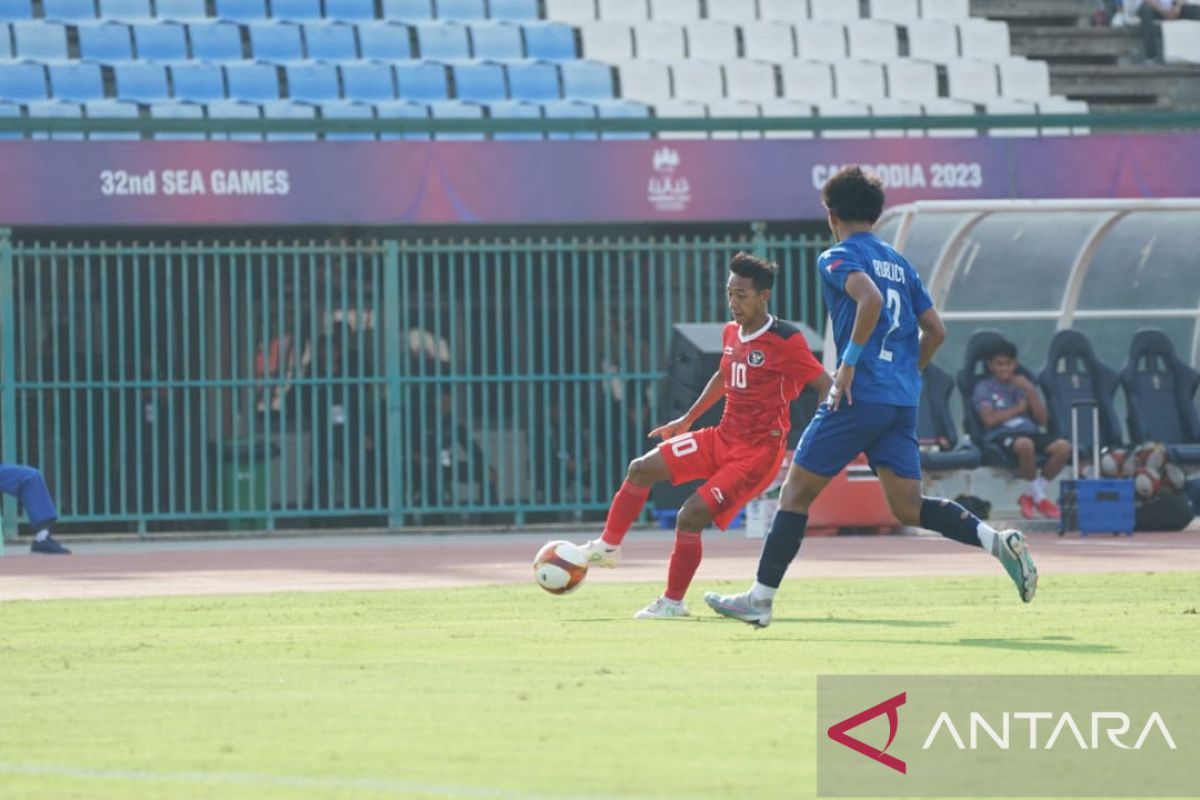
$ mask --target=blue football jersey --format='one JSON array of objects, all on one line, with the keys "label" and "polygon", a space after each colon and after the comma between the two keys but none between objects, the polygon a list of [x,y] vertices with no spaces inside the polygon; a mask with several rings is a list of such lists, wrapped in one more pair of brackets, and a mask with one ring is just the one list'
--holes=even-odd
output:
[{"label": "blue football jersey", "polygon": [[832,319],[834,337],[840,366],[841,355],[851,338],[857,307],[855,302],[845,291],[845,283],[851,272],[862,272],[875,283],[883,299],[883,307],[877,324],[859,359],[852,389],[853,399],[898,406],[919,406],[921,382],[918,369],[919,345],[918,316],[932,306],[932,301],[917,272],[904,257],[872,233],[863,232],[853,235],[823,253],[818,261],[826,304]]}]

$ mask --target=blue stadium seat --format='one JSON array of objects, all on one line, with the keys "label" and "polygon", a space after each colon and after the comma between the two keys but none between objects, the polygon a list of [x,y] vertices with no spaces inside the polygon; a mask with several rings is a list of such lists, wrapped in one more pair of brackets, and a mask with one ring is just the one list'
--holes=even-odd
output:
[{"label": "blue stadium seat", "polygon": [[[599,118],[644,118],[649,117],[649,109],[646,105],[633,101],[617,99],[613,100],[599,100],[596,104]],[[650,132],[606,132],[600,135],[602,139],[650,139]]]},{"label": "blue stadium seat", "polygon": [[538,0],[489,0],[489,15],[492,19],[520,21],[538,20]]},{"label": "blue stadium seat", "polygon": [[68,59],[68,52],[66,27],[58,23],[38,21],[36,22],[15,22],[11,24],[15,46],[14,50],[16,57],[45,60]]},{"label": "blue stadium seat", "polygon": [[[447,119],[471,119],[483,117],[483,107],[477,104],[449,100],[445,101],[437,101],[430,104],[431,117]],[[434,138],[438,140],[481,140],[485,138],[483,133],[435,133]]]},{"label": "blue stadium seat", "polygon": [[472,54],[476,58],[499,59],[519,59],[524,57],[521,27],[506,23],[476,23],[469,26]]},{"label": "blue stadium seat", "polygon": [[153,16],[149,0],[98,0],[99,17],[103,19],[138,20],[151,18]]},{"label": "blue stadium seat", "polygon": [[484,0],[434,0],[435,16],[439,19],[464,20],[481,20],[487,17]]},{"label": "blue stadium seat", "polygon": [[304,37],[307,55],[311,59],[340,61],[357,59],[358,53],[354,27],[348,24],[336,23],[309,23],[304,26]]},{"label": "blue stadium seat", "polygon": [[426,22],[415,24],[419,54],[421,58],[454,59],[466,59],[470,57],[470,48],[467,28],[463,25],[451,22]]},{"label": "blue stadium seat", "polygon": [[[542,106],[544,116],[548,118],[582,118],[593,119],[597,116],[593,105],[567,100],[545,102]],[[549,139],[589,139],[593,140],[598,138],[596,134],[587,132],[575,133],[563,133],[559,132],[547,134]]]},{"label": "blue stadium seat", "polygon": [[614,96],[612,67],[602,63],[582,60],[573,62],[567,62],[560,65],[562,84],[562,96],[568,99],[585,100],[610,99]]},{"label": "blue stadium seat", "polygon": [[45,69],[42,65],[30,63],[0,63],[0,99],[20,103],[39,100],[45,100],[48,96],[48,90]]},{"label": "blue stadium seat", "polygon": [[157,15],[160,19],[183,20],[201,20],[207,18],[205,0],[155,0]]},{"label": "blue stadium seat", "polygon": [[373,0],[325,0],[325,14],[328,19],[354,21],[375,19],[375,8]]},{"label": "blue stadium seat", "polygon": [[[78,119],[82,117],[82,106],[77,103],[54,101],[38,101],[27,103],[26,108],[28,116],[32,118],[63,118]],[[85,137],[82,132],[59,132],[51,134],[40,132],[31,133],[32,139],[81,140]]]},{"label": "blue stadium seat", "polygon": [[[12,103],[0,102],[0,118],[9,119],[18,119],[22,116],[20,106]],[[6,140],[23,139],[23,134],[19,132],[8,130],[0,130],[0,140]]]},{"label": "blue stadium seat", "polygon": [[207,24],[195,23],[188,26],[193,58],[219,61],[242,59],[243,54],[240,27],[232,23],[223,22]]},{"label": "blue stadium seat", "polygon": [[[510,119],[541,118],[540,106],[534,104],[517,101],[502,101],[489,104],[488,108],[489,116],[494,119]],[[535,132],[505,132],[492,134],[493,140],[542,140],[542,134]]]},{"label": "blue stadium seat", "polygon": [[187,31],[183,25],[167,22],[131,25],[137,58],[163,61],[186,60],[188,55]]},{"label": "blue stadium seat", "polygon": [[234,21],[252,21],[265,19],[268,15],[265,0],[214,0],[215,15],[218,19]]},{"label": "blue stadium seat", "polygon": [[[229,100],[216,100],[206,105],[206,112],[209,119],[261,119],[259,105]],[[237,133],[213,133],[210,138],[219,139],[261,141],[262,135],[254,133],[239,132]]]},{"label": "blue stadium seat", "polygon": [[283,61],[302,60],[304,56],[303,44],[300,26],[284,22],[250,22],[245,25],[250,44],[251,57],[261,60]]},{"label": "blue stadium seat", "polygon": [[129,63],[114,66],[113,71],[115,89],[117,98],[145,103],[166,101],[171,97],[166,69],[163,65],[150,63]]},{"label": "blue stadium seat", "polygon": [[530,23],[523,25],[526,56],[535,59],[564,60],[577,58],[574,28],[561,23],[546,22],[544,23]]},{"label": "blue stadium seat", "polygon": [[129,26],[119,23],[104,23],[102,24],[82,24],[77,26],[80,58],[92,60],[111,61],[125,61],[133,57],[131,36]]},{"label": "blue stadium seat", "polygon": [[[149,113],[151,118],[179,118],[196,119],[204,117],[204,109],[200,105],[188,103],[156,103],[149,106]],[[194,132],[162,132],[153,134],[154,140],[201,140],[207,138],[205,133],[192,131]]]},{"label": "blue stadium seat", "polygon": [[12,20],[33,19],[32,0],[0,0],[0,19],[7,21]]},{"label": "blue stadium seat", "polygon": [[433,13],[432,0],[382,0],[382,12],[383,18],[392,21],[399,21],[406,22],[433,19]]},{"label": "blue stadium seat", "polygon": [[43,0],[43,10],[45,18],[51,20],[76,21],[96,19],[96,9],[93,0]]},{"label": "blue stadium seat", "polygon": [[278,19],[300,21],[310,21],[322,19],[321,0],[271,0],[271,17]]},{"label": "blue stadium seat", "polygon": [[[84,103],[85,115],[90,118],[136,118],[140,116],[137,104],[115,100],[96,100]],[[112,132],[93,132],[88,134],[88,140],[141,140],[141,134],[137,132]]]},{"label": "blue stadium seat", "polygon": [[[262,104],[263,117],[269,119],[310,119],[316,117],[316,110],[314,106],[283,100],[267,101]],[[316,133],[291,132],[285,133],[276,132],[266,134],[266,139],[273,141],[314,141],[317,137]]]},{"label": "blue stadium seat", "polygon": [[279,99],[280,94],[277,70],[273,65],[249,63],[225,65],[225,72],[228,95],[230,99],[254,102],[261,102]]},{"label": "blue stadium seat", "polygon": [[336,67],[330,64],[312,63],[286,65],[284,72],[288,87],[288,97],[294,101],[312,102],[316,103],[340,100],[339,81]]},{"label": "blue stadium seat", "polygon": [[71,62],[50,64],[47,69],[52,95],[55,99],[81,102],[101,99],[105,97],[101,67],[97,64],[76,62]]},{"label": "blue stadium seat", "polygon": [[[375,103],[376,116],[381,119],[396,118],[429,119],[428,107],[423,104],[413,103],[402,101]],[[430,133],[380,133],[380,139],[389,140],[403,139],[408,140],[430,140]]]},{"label": "blue stadium seat", "polygon": [[448,95],[448,81],[446,69],[443,65],[429,62],[413,62],[394,64],[397,87],[397,96],[401,99],[422,102],[447,99]]},{"label": "blue stadium seat", "polygon": [[388,101],[395,98],[395,83],[391,65],[367,62],[365,63],[342,64],[340,67],[344,97],[349,100],[369,102]]},{"label": "blue stadium seat", "polygon": [[170,71],[174,97],[176,100],[205,103],[226,98],[223,73],[220,65],[209,63],[185,63],[172,65]]},{"label": "blue stadium seat", "polygon": [[451,66],[451,73],[455,88],[455,97],[461,101],[471,101],[483,103],[506,99],[507,95],[504,68],[497,64],[481,62],[477,63],[458,64]]},{"label": "blue stadium seat", "polygon": [[362,59],[405,60],[412,58],[412,48],[410,38],[410,29],[406,24],[378,23],[360,23],[357,27]]},{"label": "blue stadium seat", "polygon": [[[373,119],[375,115],[372,106],[365,104],[349,102],[322,103],[319,108],[321,117],[325,119]],[[322,137],[327,141],[374,140],[376,135],[369,133],[337,132],[325,132]]]},{"label": "blue stadium seat", "polygon": [[558,70],[554,64],[547,62],[509,63],[506,68],[510,95],[515,100],[522,100],[537,103],[559,99],[561,96]]}]

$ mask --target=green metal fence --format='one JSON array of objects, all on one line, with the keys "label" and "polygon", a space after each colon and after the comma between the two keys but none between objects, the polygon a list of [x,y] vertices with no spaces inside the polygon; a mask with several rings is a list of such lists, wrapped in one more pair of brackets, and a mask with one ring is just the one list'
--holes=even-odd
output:
[{"label": "green metal fence", "polygon": [[108,531],[349,525],[398,528],[403,525],[572,518],[603,511],[630,458],[646,448],[645,433],[656,421],[673,323],[724,320],[725,265],[739,248],[769,255],[783,268],[774,309],[784,317],[823,326],[814,260],[825,241],[753,229],[741,237],[610,237],[600,236],[249,242],[38,243],[0,231],[0,403],[2,458],[41,467],[69,525]]}]

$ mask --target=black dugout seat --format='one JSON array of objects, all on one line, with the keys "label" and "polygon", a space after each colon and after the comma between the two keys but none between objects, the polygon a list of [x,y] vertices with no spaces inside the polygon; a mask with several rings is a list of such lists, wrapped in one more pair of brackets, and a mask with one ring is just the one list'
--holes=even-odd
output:
[{"label": "black dugout seat", "polygon": [[1121,428],[1112,402],[1119,381],[1117,373],[1098,360],[1088,338],[1078,330],[1070,329],[1057,332],[1050,342],[1046,364],[1040,376],[1040,384],[1046,398],[1049,417],[1049,430],[1053,435],[1072,440],[1071,409],[1075,403],[1095,404],[1099,410],[1099,433],[1092,430],[1092,413],[1090,408],[1080,408],[1078,422],[1078,442],[1073,442],[1079,449],[1081,458],[1090,458],[1097,439],[1100,447],[1118,446],[1121,442]]},{"label": "black dugout seat", "polygon": [[[988,376],[986,362],[989,352],[996,343],[1006,339],[1003,335],[993,330],[981,330],[975,332],[968,341],[963,367],[957,375],[957,382],[963,405],[964,428],[973,442],[977,443],[981,451],[982,463],[987,466],[1015,468],[1017,462],[1015,457],[995,444],[984,444],[985,428],[971,400],[976,385]],[[1017,367],[1017,372],[1036,384],[1037,376],[1022,364]],[[1039,463],[1045,456],[1039,456]]]},{"label": "black dugout seat", "polygon": [[918,411],[917,435],[921,446],[920,462],[923,471],[946,471],[975,468],[981,464],[981,454],[978,448],[968,441],[960,439],[950,406],[950,396],[954,388],[954,381],[948,373],[931,363],[923,371],[920,404]]},{"label": "black dugout seat", "polygon": [[1170,338],[1160,329],[1146,329],[1138,332],[1131,342],[1128,360],[1121,373],[1120,380],[1127,398],[1127,422],[1132,443],[1158,441],[1167,445],[1173,459],[1184,464],[1200,464],[1200,418],[1195,405],[1195,396],[1200,383],[1200,374],[1178,358]]}]

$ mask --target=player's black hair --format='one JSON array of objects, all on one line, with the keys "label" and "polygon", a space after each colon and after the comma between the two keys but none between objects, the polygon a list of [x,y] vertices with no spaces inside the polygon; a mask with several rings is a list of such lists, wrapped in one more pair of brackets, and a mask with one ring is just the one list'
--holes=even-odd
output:
[{"label": "player's black hair", "polygon": [[877,176],[865,172],[857,165],[844,167],[832,176],[825,184],[822,191],[822,199],[826,207],[840,219],[849,222],[866,222],[873,225],[881,215],[886,200],[881,180]]},{"label": "player's black hair", "polygon": [[989,361],[995,357],[1002,356],[1015,359],[1017,357],[1018,349],[1014,343],[1005,339],[995,342],[987,351],[985,359]]},{"label": "player's black hair", "polygon": [[776,264],[765,259],[744,252],[739,251],[732,258],[728,269],[735,274],[751,279],[756,290],[761,291],[773,288],[778,269]]}]

